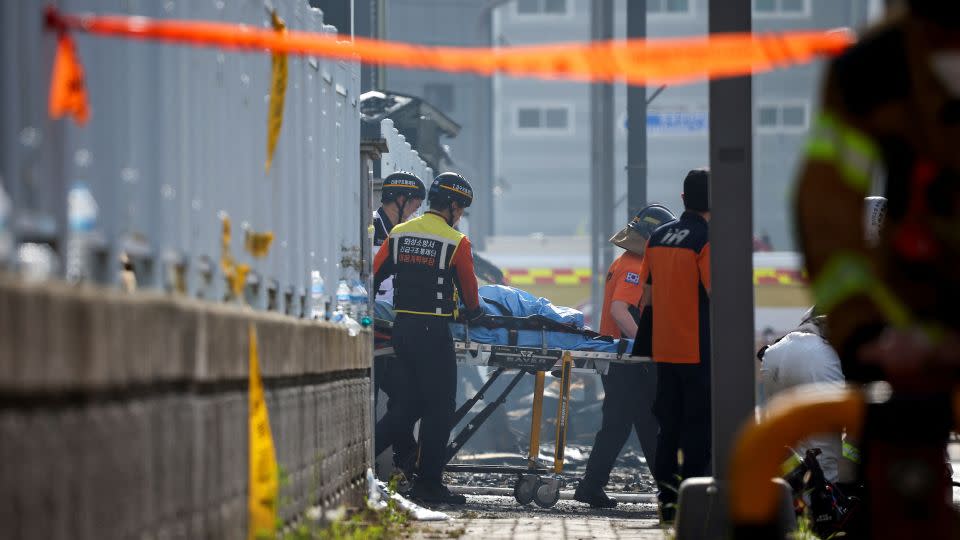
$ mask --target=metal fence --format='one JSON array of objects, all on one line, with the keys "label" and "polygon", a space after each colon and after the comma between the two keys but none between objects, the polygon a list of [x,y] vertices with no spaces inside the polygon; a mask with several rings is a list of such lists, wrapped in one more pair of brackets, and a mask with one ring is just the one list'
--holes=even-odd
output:
[{"label": "metal fence", "polygon": [[[316,58],[289,56],[285,115],[271,171],[265,174],[268,102],[271,85],[271,56],[77,35],[78,50],[86,72],[92,115],[86,127],[48,119],[45,107],[56,36],[42,29],[44,0],[0,2],[0,54],[8,74],[0,80],[0,178],[13,203],[12,229],[17,250],[10,258],[28,267],[32,247],[50,245],[59,261],[57,274],[64,275],[71,237],[67,216],[68,191],[84,184],[98,205],[95,225],[82,244],[92,251],[91,280],[108,285],[119,283],[122,257],[131,260],[139,289],[180,289],[193,296],[219,300],[227,290],[219,265],[221,254],[221,217],[229,217],[234,227],[230,249],[236,259],[252,265],[246,295],[251,306],[299,315],[308,314],[311,270],[319,270],[329,294],[340,279],[354,277],[354,257],[365,235],[360,233],[359,64]],[[335,33],[336,29],[323,23],[323,13],[301,0],[192,1],[188,0],[61,0],[54,2],[62,11],[134,14],[157,18],[202,19],[269,27],[269,8],[275,8],[290,29]],[[274,233],[269,255],[257,260],[243,252],[245,231]]]}]

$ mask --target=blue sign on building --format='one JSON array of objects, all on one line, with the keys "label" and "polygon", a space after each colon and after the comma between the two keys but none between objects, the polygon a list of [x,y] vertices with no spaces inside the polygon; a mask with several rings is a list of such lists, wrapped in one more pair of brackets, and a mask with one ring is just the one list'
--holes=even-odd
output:
[{"label": "blue sign on building", "polygon": [[647,129],[649,134],[706,134],[708,127],[708,115],[706,111],[695,111],[693,112],[652,112],[647,114]]},{"label": "blue sign on building", "polygon": [[[656,111],[647,113],[647,131],[649,135],[706,135],[709,127],[709,116],[707,111]],[[628,119],[625,115],[623,123],[623,129],[628,131]]]}]

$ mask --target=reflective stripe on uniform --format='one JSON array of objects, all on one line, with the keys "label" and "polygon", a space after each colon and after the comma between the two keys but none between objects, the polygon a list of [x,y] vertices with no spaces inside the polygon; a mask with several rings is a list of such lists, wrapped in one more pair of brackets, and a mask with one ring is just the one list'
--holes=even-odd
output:
[{"label": "reflective stripe on uniform", "polygon": [[800,457],[796,453],[792,453],[790,457],[784,461],[781,465],[781,475],[786,476],[802,464]]},{"label": "reflective stripe on uniform", "polygon": [[395,313],[400,313],[418,315],[422,315],[442,317],[453,317],[453,314],[447,313],[442,313],[442,310],[440,308],[436,308],[435,312],[427,312],[408,310],[396,309]]},{"label": "reflective stripe on uniform", "polygon": [[839,253],[831,258],[813,284],[813,289],[816,305],[827,311],[855,296],[864,295],[872,301],[890,323],[899,326],[905,326],[911,323],[911,317],[909,311],[895,295],[874,274],[867,259],[860,255],[852,253]]},{"label": "reflective stripe on uniform", "polygon": [[822,112],[817,120],[807,145],[806,154],[809,159],[831,163],[839,169],[846,184],[859,192],[866,193],[870,187],[872,173],[880,160],[880,154],[877,147],[869,137],[861,131],[843,122],[827,112]]},{"label": "reflective stripe on uniform", "polygon": [[847,441],[843,441],[842,448],[842,454],[844,458],[854,463],[858,464],[861,462],[860,449]]}]

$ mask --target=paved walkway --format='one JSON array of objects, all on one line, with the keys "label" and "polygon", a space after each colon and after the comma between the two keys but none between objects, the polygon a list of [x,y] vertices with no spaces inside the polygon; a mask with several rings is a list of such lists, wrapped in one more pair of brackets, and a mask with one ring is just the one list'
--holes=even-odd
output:
[{"label": "paved walkway", "polygon": [[492,540],[505,539],[536,540],[542,539],[557,540],[592,539],[620,539],[663,540],[669,537],[658,525],[656,520],[613,520],[598,518],[581,518],[551,517],[546,518],[492,519],[453,520],[442,525],[433,525],[420,528],[413,534],[413,538],[452,538]]},{"label": "paved walkway", "polygon": [[622,504],[613,510],[595,510],[574,501],[560,501],[554,508],[542,509],[535,506],[521,507],[510,497],[484,496],[468,496],[468,503],[463,507],[437,508],[452,516],[451,521],[415,524],[411,537],[416,538],[455,538],[488,540],[507,539],[535,540],[616,539],[638,539],[663,540],[669,537],[668,532],[660,527],[653,504]]}]

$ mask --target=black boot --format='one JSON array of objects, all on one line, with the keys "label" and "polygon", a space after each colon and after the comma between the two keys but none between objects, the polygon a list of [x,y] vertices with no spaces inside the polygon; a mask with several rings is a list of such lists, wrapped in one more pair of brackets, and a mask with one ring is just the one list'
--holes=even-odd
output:
[{"label": "black boot", "polygon": [[668,503],[658,502],[658,512],[661,525],[670,525],[674,524],[676,516],[676,503]]},{"label": "black boot", "polygon": [[609,497],[605,492],[602,487],[591,484],[593,483],[581,482],[575,492],[573,498],[577,501],[585,503],[594,508],[600,508],[609,509],[617,506],[617,501]]},{"label": "black boot", "polygon": [[462,495],[453,493],[445,486],[439,483],[426,483],[422,481],[418,481],[409,493],[409,497],[414,500],[426,504],[440,504],[461,505],[466,503],[466,497]]}]

